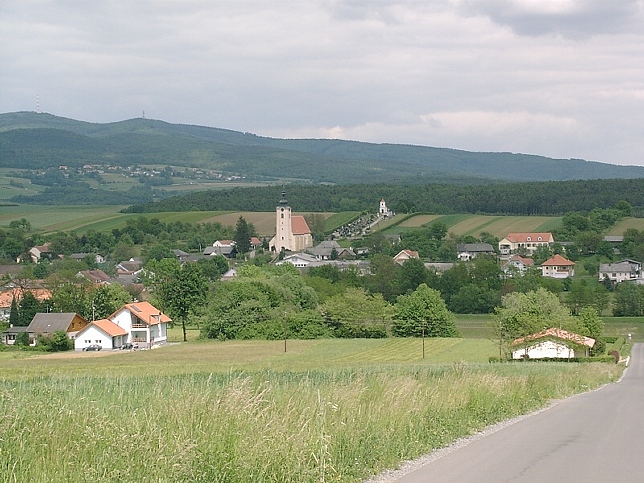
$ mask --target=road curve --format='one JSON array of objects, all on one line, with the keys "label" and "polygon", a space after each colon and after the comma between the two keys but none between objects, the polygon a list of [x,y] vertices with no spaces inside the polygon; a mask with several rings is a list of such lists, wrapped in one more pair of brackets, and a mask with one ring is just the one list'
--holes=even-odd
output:
[{"label": "road curve", "polygon": [[593,483],[614,481],[635,482],[644,481],[644,469],[640,461],[644,456],[644,344],[635,344],[629,366],[621,382],[608,385],[598,390],[572,397],[558,402],[549,409],[528,417],[445,455],[393,481],[397,483],[507,483],[545,483],[559,481]]}]

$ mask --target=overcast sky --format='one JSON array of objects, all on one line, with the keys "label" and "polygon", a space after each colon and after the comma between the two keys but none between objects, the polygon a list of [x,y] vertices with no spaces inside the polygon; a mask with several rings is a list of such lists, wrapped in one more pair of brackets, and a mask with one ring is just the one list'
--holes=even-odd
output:
[{"label": "overcast sky", "polygon": [[405,143],[479,151],[505,151],[537,154],[558,158],[580,158],[619,164],[644,165],[644,0],[248,0],[121,0],[0,0],[0,112],[36,111],[38,98],[41,111],[90,122],[111,122],[144,116],[171,122],[219,127],[274,137],[340,138],[383,143]]}]

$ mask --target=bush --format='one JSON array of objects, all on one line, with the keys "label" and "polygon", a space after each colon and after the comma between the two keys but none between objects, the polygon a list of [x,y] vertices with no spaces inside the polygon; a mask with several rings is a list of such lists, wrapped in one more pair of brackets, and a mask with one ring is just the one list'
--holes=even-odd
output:
[{"label": "bush", "polygon": [[43,335],[38,338],[37,347],[45,351],[49,352],[53,352],[66,351],[72,349],[72,342],[67,336],[66,332],[62,331],[57,331],[50,335]]}]

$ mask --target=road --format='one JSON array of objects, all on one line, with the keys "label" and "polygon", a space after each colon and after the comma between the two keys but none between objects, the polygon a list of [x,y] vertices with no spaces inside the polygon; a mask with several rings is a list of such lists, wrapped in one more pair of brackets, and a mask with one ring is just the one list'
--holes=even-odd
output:
[{"label": "road", "polygon": [[616,481],[625,482],[644,482],[644,471],[640,458],[644,457],[644,344],[635,344],[629,366],[621,382],[609,385],[597,390],[560,401],[548,409],[526,418],[453,451],[395,480],[396,483],[446,483],[545,483],[559,481],[593,483]]}]

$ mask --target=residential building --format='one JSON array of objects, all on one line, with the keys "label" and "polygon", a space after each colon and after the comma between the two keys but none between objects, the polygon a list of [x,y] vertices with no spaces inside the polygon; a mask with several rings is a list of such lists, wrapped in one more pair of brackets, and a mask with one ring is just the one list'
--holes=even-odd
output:
[{"label": "residential building", "polygon": [[558,254],[557,254],[552,257],[541,264],[542,274],[545,277],[560,279],[566,278],[574,276],[574,267],[575,263]]},{"label": "residential building", "polygon": [[488,243],[467,243],[465,244],[457,244],[457,258],[461,261],[469,261],[479,256],[496,256],[493,246]]},{"label": "residential building", "polygon": [[29,288],[15,287],[10,289],[1,291],[0,294],[0,320],[8,320],[10,315],[12,301],[15,299],[18,303],[23,297],[25,292],[29,292],[40,302],[50,298],[51,296],[51,291],[43,288]]},{"label": "residential building", "polygon": [[565,359],[588,356],[590,350],[594,347],[596,340],[594,339],[573,333],[557,328],[550,328],[538,333],[533,334],[529,336],[517,339],[512,344],[512,359],[525,359],[560,358]]},{"label": "residential building", "polygon": [[132,343],[136,343],[141,347],[150,348],[156,345],[167,343],[167,328],[171,319],[148,302],[135,302],[137,303],[126,304],[107,318],[123,329],[128,333],[127,342]]},{"label": "residential building", "polygon": [[2,333],[2,343],[9,345],[14,345],[16,341],[18,334],[27,332],[28,327],[24,326],[11,326]]},{"label": "residential building", "polygon": [[100,269],[94,270],[86,270],[77,272],[77,277],[82,277],[97,285],[109,284],[112,280],[110,276]]},{"label": "residential building", "polygon": [[36,345],[38,338],[44,335],[50,335],[55,332],[62,331],[67,333],[68,338],[73,340],[78,332],[88,325],[88,321],[83,317],[75,313],[53,313],[37,313],[32,320],[27,329],[31,341],[30,345]]},{"label": "residential building", "polygon": [[45,243],[45,244],[37,246],[32,247],[29,251],[29,255],[33,263],[38,263],[43,258],[52,258],[52,253],[50,249],[50,243]]},{"label": "residential building", "polygon": [[515,254],[502,264],[501,267],[506,276],[511,276],[515,273],[522,275],[526,272],[528,268],[534,266],[534,260],[531,258],[524,257]]},{"label": "residential building", "polygon": [[395,261],[401,265],[406,261],[412,258],[419,259],[419,253],[416,251],[411,250],[403,249],[398,254],[393,257],[394,261]]},{"label": "residential building", "polygon": [[502,256],[511,255],[524,248],[529,255],[536,249],[541,246],[548,246],[554,243],[554,239],[552,233],[509,233],[506,237],[499,241],[499,251]]},{"label": "residential building", "polygon": [[600,264],[598,274],[598,280],[601,282],[607,278],[615,283],[620,283],[624,281],[632,281],[641,278],[641,263],[634,260],[626,259],[618,262],[606,264]]},{"label": "residential building", "polygon": [[128,336],[128,332],[117,324],[108,319],[101,319],[90,323],[83,329],[76,334],[75,341],[75,350],[82,350],[91,345],[99,345],[103,349],[117,349],[121,347],[127,342]]},{"label": "residential building", "polygon": [[105,258],[100,254],[88,253],[73,253],[68,257],[79,261],[83,261],[86,257],[91,257],[92,260],[97,264],[101,264],[105,262]]},{"label": "residential building", "polygon": [[315,256],[316,260],[344,259],[351,258],[355,258],[355,253],[349,248],[343,248],[335,241],[331,241],[327,240],[322,242],[316,246],[306,250],[306,252]]}]

